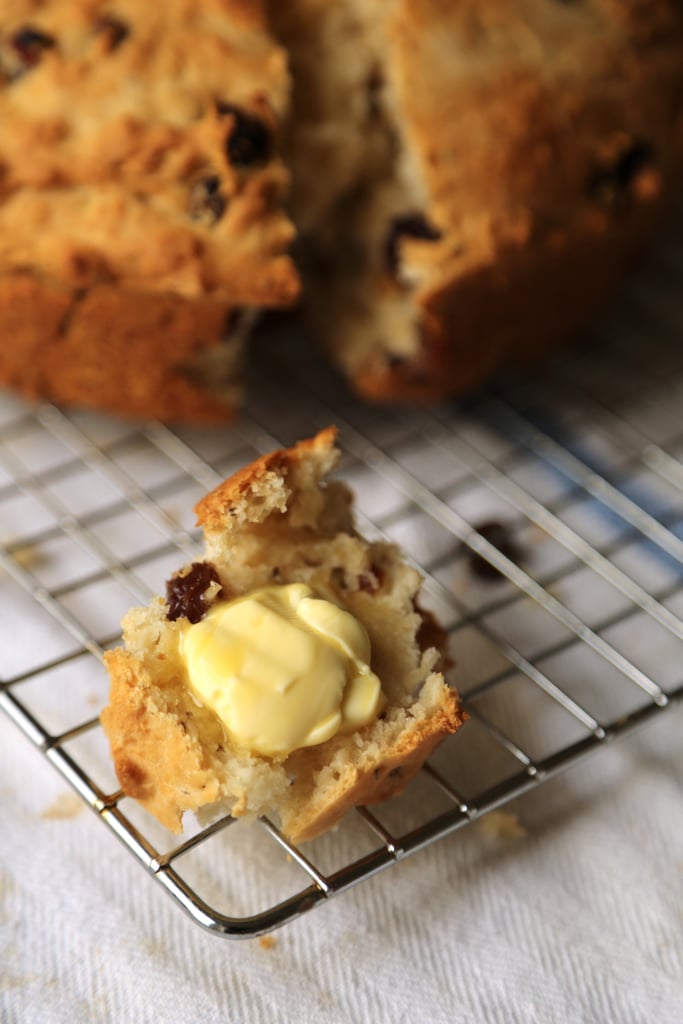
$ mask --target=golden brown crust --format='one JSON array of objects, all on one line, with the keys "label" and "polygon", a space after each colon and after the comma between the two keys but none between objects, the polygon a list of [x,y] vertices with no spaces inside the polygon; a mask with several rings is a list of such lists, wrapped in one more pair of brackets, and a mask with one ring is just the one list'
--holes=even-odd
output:
[{"label": "golden brown crust", "polygon": [[194,510],[197,517],[197,525],[209,529],[218,529],[229,526],[231,511],[237,506],[249,501],[251,495],[268,480],[276,477],[286,482],[288,477],[303,465],[311,462],[315,465],[316,459],[320,458],[320,468],[317,472],[318,479],[331,469],[337,457],[333,447],[338,433],[335,427],[331,426],[319,432],[315,437],[301,441],[289,449],[281,449],[265,454],[235,473],[197,503]]},{"label": "golden brown crust", "polygon": [[[0,337],[8,340],[0,346],[0,380],[32,400],[47,396],[59,402],[92,407],[128,416],[168,421],[225,422],[233,417],[241,391],[242,342],[228,335],[232,309],[224,303],[212,300],[194,301],[177,296],[122,292],[117,286],[103,284],[78,293],[56,282],[21,272],[0,276]],[[225,394],[211,391],[192,370],[193,362],[208,350],[217,347],[226,360]]]},{"label": "golden brown crust", "polygon": [[193,811],[203,804],[215,801],[219,795],[218,781],[203,761],[201,747],[192,741],[177,712],[165,710],[160,701],[155,702],[150,677],[141,662],[121,648],[105,653],[105,663],[111,680],[110,703],[102,712],[101,721],[110,741],[115,770],[124,793],[137,801],[171,831],[176,833],[182,831],[182,816],[187,811]]},{"label": "golden brown crust", "polygon": [[[395,0],[384,31],[389,45],[387,68],[395,90],[400,122],[426,185],[431,214],[440,228],[450,233],[474,214],[487,214],[504,226],[522,214],[565,226],[594,203],[589,189],[595,172],[609,171],[633,142],[652,145],[652,169],[661,180],[673,181],[682,143],[683,13],[677,0],[584,0],[580,3],[509,3],[505,0]],[[457,255],[448,236],[440,246],[442,267]]]},{"label": "golden brown crust", "polygon": [[430,715],[429,719],[414,729],[407,728],[394,741],[361,767],[349,762],[341,770],[333,800],[311,799],[301,810],[297,807],[294,813],[283,815],[283,828],[290,839],[296,843],[312,839],[333,827],[354,807],[380,803],[401,793],[415,776],[433,751],[450,735],[454,733],[468,720],[455,691],[444,689],[441,707]]},{"label": "golden brown crust", "polygon": [[[281,208],[289,176],[278,155],[280,124],[288,106],[289,79],[284,52],[269,34],[262,0],[207,0],[201,4],[178,0],[158,5],[118,0],[114,12],[106,0],[60,0],[44,5],[29,0],[1,0],[0,15],[0,328],[12,351],[0,357],[0,381],[28,395],[93,406],[133,416],[215,422],[231,418],[238,402],[242,338],[224,341],[230,311],[292,305],[299,293],[299,278],[287,252],[295,230]],[[232,378],[220,398],[210,387],[214,366],[227,354]],[[195,356],[212,351],[211,373]]]},{"label": "golden brown crust", "polygon": [[[331,251],[339,247],[349,196],[382,190],[382,160],[394,159],[391,199],[379,232],[385,241],[393,216],[423,215],[440,236],[427,240],[405,236],[396,241],[397,269],[380,266],[378,232],[363,220],[360,303],[345,286],[312,298],[323,306],[321,340],[360,393],[376,401],[429,402],[473,389],[504,362],[547,350],[571,335],[606,297],[644,247],[679,183],[683,169],[683,11],[679,0],[583,0],[579,3],[483,0],[347,0],[332,7],[320,0],[265,4],[262,0],[177,0],[161,5],[118,0],[114,17],[106,0],[0,0],[0,326],[13,351],[0,358],[0,381],[25,393],[134,415],[213,422],[231,417],[238,400],[242,339],[223,347],[221,319],[239,307],[288,307],[299,298],[299,276],[287,253],[295,230],[280,208],[290,176],[278,154],[289,105],[288,53],[271,37],[270,19],[290,38],[292,63],[316,68],[320,89],[303,82],[303,120],[289,133],[309,148],[295,200],[305,233],[332,234]],[[228,144],[245,114],[266,134],[262,157],[245,165]],[[220,399],[204,386],[223,355],[231,364],[229,385]],[[29,27],[49,39],[37,51],[19,37]],[[376,113],[385,90],[392,97],[383,136]],[[320,161],[330,166],[331,197],[323,195]],[[336,97],[329,72],[337,60],[342,71]],[[349,270],[332,257],[334,281]],[[342,211],[331,226],[327,214],[339,199]],[[168,316],[174,325],[168,339],[158,320]],[[30,301],[24,277],[36,277]],[[356,59],[359,43],[373,54]],[[349,106],[337,119],[335,102]]]},{"label": "golden brown crust", "polygon": [[[196,4],[183,0],[157,5],[118,0],[115,19],[125,35],[109,49],[111,10],[106,0],[58,0],[46,6],[29,0],[14,0],[0,4],[0,66],[5,73],[0,93],[2,183],[0,189],[0,269],[7,271],[30,265],[36,272],[82,287],[82,261],[91,266],[91,282],[116,280],[125,287],[198,296],[210,293],[241,304],[262,300],[253,292],[261,277],[272,283],[276,303],[292,299],[296,278],[290,265],[286,283],[279,265],[293,232],[278,206],[288,177],[277,155],[277,134],[288,103],[289,81],[285,55],[268,33],[262,2],[248,0],[238,4],[217,0]],[[258,148],[236,153],[230,142],[244,115],[258,119]],[[221,209],[214,203],[198,217],[192,188],[208,176],[215,176]],[[50,43],[41,47],[20,42],[27,31],[41,33]]]},{"label": "golden brown crust", "polygon": [[415,300],[419,309],[420,345],[415,356],[403,359],[379,353],[369,359],[353,376],[353,384],[364,397],[383,403],[428,403],[471,392],[504,366],[521,366],[573,337],[591,314],[598,312],[629,272],[637,269],[666,206],[659,202],[640,207],[620,223],[610,223],[604,214],[596,213],[569,228],[521,246],[504,246],[493,260],[457,277],[445,280]]},{"label": "golden brown crust", "polygon": [[[473,389],[504,363],[546,351],[571,336],[606,299],[642,255],[679,188],[683,166],[683,9],[677,0],[582,0],[578,3],[489,0],[371,0],[348,4],[359,9],[358,21],[378,35],[379,78],[392,101],[385,108],[401,144],[391,189],[371,176],[369,188],[385,190],[379,204],[363,202],[354,241],[363,259],[336,253],[334,243],[326,251],[333,273],[318,286],[331,292],[320,298],[319,332],[322,344],[364,397],[384,401],[429,402]],[[387,266],[381,251],[395,221],[406,215],[422,217],[434,231],[428,240],[405,233],[395,240],[395,266]],[[343,195],[337,229],[342,228],[355,207]],[[361,267],[357,284],[348,264]],[[298,0],[299,5],[317,6],[316,0]]]}]

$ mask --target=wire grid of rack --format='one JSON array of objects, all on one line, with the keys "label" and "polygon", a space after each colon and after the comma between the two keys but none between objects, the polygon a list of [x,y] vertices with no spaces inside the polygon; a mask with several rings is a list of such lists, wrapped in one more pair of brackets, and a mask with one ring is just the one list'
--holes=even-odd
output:
[{"label": "wire grid of rack", "polygon": [[[538,369],[510,377],[469,401],[427,411],[383,410],[364,406],[302,344],[289,338],[263,339],[250,384],[251,400],[237,426],[219,430],[173,429],[156,424],[125,424],[48,405],[29,406],[5,396],[0,407],[0,570],[4,639],[0,659],[0,705],[154,878],[201,925],[223,936],[250,936],[271,930],[526,792],[606,743],[676,706],[683,693],[683,254],[673,246],[663,246],[653,268],[578,345]],[[192,818],[180,843],[119,792],[98,719],[108,691],[100,654],[118,640],[120,617],[131,604],[145,602],[174,570],[201,550],[190,512],[196,498],[255,455],[292,442],[333,421],[340,427],[343,456],[338,473],[356,489],[359,527],[368,536],[395,540],[425,575],[424,600],[449,630],[455,666],[451,673],[471,716],[468,725],[439,749],[401,798],[350,813],[337,831],[296,849],[268,818],[246,827],[225,816],[205,826]]]}]

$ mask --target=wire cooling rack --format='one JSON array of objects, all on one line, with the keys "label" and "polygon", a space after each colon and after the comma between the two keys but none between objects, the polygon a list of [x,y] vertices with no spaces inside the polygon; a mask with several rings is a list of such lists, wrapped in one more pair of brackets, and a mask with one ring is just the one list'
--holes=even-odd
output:
[{"label": "wire cooling rack", "polygon": [[[683,251],[664,245],[650,271],[578,345],[537,370],[511,377],[470,401],[427,411],[380,410],[360,404],[303,344],[286,337],[262,339],[250,384],[252,399],[237,427],[208,431],[125,424],[44,404],[33,408],[6,396],[0,404],[0,592],[5,640],[0,647],[0,705],[162,887],[200,924],[222,936],[250,936],[268,931],[519,796],[621,735],[673,708],[683,691]],[[439,749],[404,795],[383,805],[350,813],[337,831],[296,849],[267,818],[249,826],[225,816],[206,827],[192,818],[180,843],[119,791],[98,719],[109,689],[100,654],[118,640],[120,618],[130,605],[161,591],[168,575],[200,550],[191,509],[201,494],[258,454],[292,442],[332,422],[340,426],[343,457],[339,472],[356,490],[360,528],[369,536],[396,540],[425,575],[424,602],[450,631],[455,681],[472,718],[465,728]]]}]

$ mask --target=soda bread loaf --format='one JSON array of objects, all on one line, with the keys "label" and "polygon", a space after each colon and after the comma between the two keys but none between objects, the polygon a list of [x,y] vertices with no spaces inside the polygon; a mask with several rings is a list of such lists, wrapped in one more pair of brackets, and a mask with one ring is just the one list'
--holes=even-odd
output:
[{"label": "soda bread loaf", "polygon": [[0,381],[30,395],[92,405],[140,417],[210,421],[230,417],[239,401],[246,338],[256,311],[294,305],[303,275],[310,322],[324,349],[361,394],[376,400],[431,401],[472,389],[501,364],[547,350],[583,324],[638,260],[680,181],[683,168],[683,6],[679,0],[206,0],[143,4],[128,0],[0,0]]},{"label": "soda bread loaf", "polygon": [[270,4],[275,27],[290,54],[294,81],[294,114],[287,138],[287,159],[293,174],[292,210],[301,232],[300,258],[311,321],[324,347],[361,393],[373,399],[419,401],[437,399],[469,390],[505,361],[525,359],[569,337],[610,294],[637,260],[672,194],[680,194],[683,166],[683,5],[677,0],[293,0],[285,4]]},{"label": "soda bread loaf", "polygon": [[[333,826],[353,806],[377,802],[403,789],[439,742],[460,727],[465,716],[456,694],[437,670],[445,635],[416,602],[420,578],[391,544],[364,541],[354,530],[349,489],[340,481],[324,482],[337,460],[334,429],[329,428],[312,439],[261,458],[216,488],[195,507],[205,538],[205,560],[184,568],[169,581],[166,599],[157,596],[148,607],[132,609],[124,620],[124,644],[104,656],[111,679],[110,703],[101,715],[123,791],[138,801],[171,830],[181,830],[183,812],[218,807],[238,816],[275,813],[285,834],[296,842],[309,839]],[[188,685],[187,634],[224,603],[267,587],[285,588],[292,584],[305,584],[316,596],[353,615],[368,633],[371,652],[370,667],[380,681],[384,699],[368,722],[354,731],[339,732],[322,742],[272,756],[255,753],[234,741],[211,706],[198,701]],[[278,637],[261,637],[261,645],[277,647]]]},{"label": "soda bread loaf", "polygon": [[199,420],[226,419],[239,401],[244,337],[252,309],[292,304],[298,294],[298,276],[286,252],[294,229],[279,206],[289,176],[277,153],[280,124],[289,103],[287,57],[269,33],[261,0],[169,0],[159,4],[122,0],[0,0],[0,380],[31,397],[47,395],[61,402],[86,404],[139,417]]}]

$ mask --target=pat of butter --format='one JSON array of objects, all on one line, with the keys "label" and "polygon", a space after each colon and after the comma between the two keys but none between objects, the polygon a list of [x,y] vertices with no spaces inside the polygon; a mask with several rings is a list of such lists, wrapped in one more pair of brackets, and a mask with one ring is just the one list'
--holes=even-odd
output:
[{"label": "pat of butter", "polygon": [[340,731],[352,731],[373,720],[383,703],[380,681],[370,667],[370,642],[365,628],[349,613],[329,601],[317,597],[306,583],[267,587],[231,601],[217,603],[202,621],[188,627],[181,637],[181,652],[186,664],[190,688],[199,701],[215,710],[234,743],[256,754],[280,757],[300,748],[321,744]]}]

